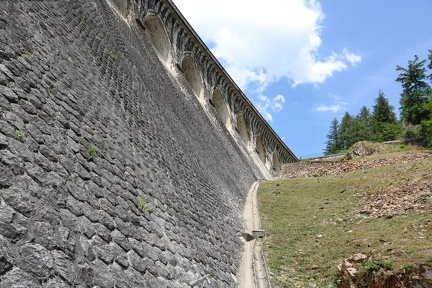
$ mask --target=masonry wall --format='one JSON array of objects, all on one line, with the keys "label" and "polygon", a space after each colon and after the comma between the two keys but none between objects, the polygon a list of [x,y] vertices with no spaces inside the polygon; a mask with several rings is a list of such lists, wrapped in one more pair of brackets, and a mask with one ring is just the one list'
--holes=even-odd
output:
[{"label": "masonry wall", "polygon": [[234,287],[242,245],[236,233],[243,230],[242,209],[245,196],[252,182],[264,176],[238,147],[228,131],[205,113],[190,88],[165,70],[141,27],[133,21],[127,22],[115,12],[105,0],[44,1],[14,0],[0,3],[0,287],[188,287],[191,282],[209,274],[212,281],[206,287]]}]

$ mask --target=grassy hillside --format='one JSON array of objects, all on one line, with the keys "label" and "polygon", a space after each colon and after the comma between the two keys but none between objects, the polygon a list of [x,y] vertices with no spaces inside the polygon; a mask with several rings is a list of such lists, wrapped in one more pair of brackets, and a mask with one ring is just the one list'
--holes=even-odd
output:
[{"label": "grassy hillside", "polygon": [[[390,264],[392,271],[397,272],[416,263],[432,263],[432,158],[428,156],[422,158],[408,157],[406,161],[397,161],[396,163],[327,176],[309,177],[301,173],[302,177],[260,183],[258,194],[259,207],[263,226],[266,230],[265,251],[274,287],[336,287],[337,265],[345,259],[359,252]],[[373,161],[380,161],[375,154]],[[395,157],[391,154],[379,157]],[[352,165],[358,165],[358,161],[352,161]],[[347,161],[340,164],[347,165]]]}]

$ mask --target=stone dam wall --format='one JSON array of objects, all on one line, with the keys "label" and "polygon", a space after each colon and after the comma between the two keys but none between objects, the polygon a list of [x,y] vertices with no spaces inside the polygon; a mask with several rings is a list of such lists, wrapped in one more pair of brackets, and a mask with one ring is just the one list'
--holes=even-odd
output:
[{"label": "stone dam wall", "polygon": [[276,172],[265,165],[260,165],[241,140],[240,129],[227,129],[213,105],[205,109],[193,86],[185,75],[170,70],[139,21],[140,2],[93,0],[56,1],[0,0],[0,288],[21,287],[190,287],[190,283],[208,274],[211,281],[206,287],[235,287],[242,244],[236,233],[244,229],[242,210],[246,194],[253,182]]}]

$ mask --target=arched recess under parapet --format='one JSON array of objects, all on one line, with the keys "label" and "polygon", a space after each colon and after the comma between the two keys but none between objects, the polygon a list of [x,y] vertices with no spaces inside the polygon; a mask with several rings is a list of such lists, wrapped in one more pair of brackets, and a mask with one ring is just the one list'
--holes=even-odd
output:
[{"label": "arched recess under parapet", "polygon": [[258,154],[260,159],[261,159],[264,164],[266,163],[266,154],[265,149],[263,144],[262,139],[260,135],[257,135],[256,138],[255,144],[256,150]]},{"label": "arched recess under parapet", "polygon": [[202,78],[195,61],[191,54],[186,54],[182,61],[182,69],[184,73],[186,79],[189,83],[190,84],[193,91],[196,96],[200,101],[200,102],[204,103],[204,84]]},{"label": "arched recess under parapet", "polygon": [[168,35],[162,22],[159,16],[155,15],[146,15],[144,18],[144,25],[146,34],[152,43],[160,59],[165,63],[170,63],[172,58],[172,51],[171,44],[169,40]]},{"label": "arched recess under parapet", "polygon": [[249,136],[247,127],[246,123],[242,114],[238,114],[236,118],[237,125],[237,129],[241,139],[248,148],[249,145]]},{"label": "arched recess under parapet", "polygon": [[281,173],[281,166],[280,161],[278,155],[279,154],[275,151],[274,150],[272,157],[272,161],[273,167],[276,172],[277,175],[280,175]]},{"label": "arched recess under parapet", "polygon": [[218,87],[213,90],[212,96],[212,100],[215,108],[221,120],[224,124],[227,129],[231,131],[231,115],[230,111],[229,106],[224,96]]}]

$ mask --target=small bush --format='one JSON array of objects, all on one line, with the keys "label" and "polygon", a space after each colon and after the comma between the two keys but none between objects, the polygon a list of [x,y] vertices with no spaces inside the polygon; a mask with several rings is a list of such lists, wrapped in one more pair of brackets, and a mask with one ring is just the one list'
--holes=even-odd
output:
[{"label": "small bush", "polygon": [[17,140],[22,142],[25,135],[25,133],[23,129],[23,127],[22,129],[21,127],[17,129],[15,133],[16,137]]},{"label": "small bush", "polygon": [[356,281],[357,287],[362,287],[360,288],[366,287],[364,288],[369,287],[369,284],[373,278],[376,272],[383,268],[385,270],[389,270],[393,267],[393,263],[389,261],[387,261],[380,259],[373,259],[375,260],[370,260],[365,262],[362,267],[359,271],[356,277]]},{"label": "small bush", "polygon": [[405,132],[403,136],[405,142],[412,143],[416,143],[421,141],[422,139],[420,128],[420,126],[415,126],[411,127],[407,130]]},{"label": "small bush", "polygon": [[138,210],[140,210],[142,212],[148,212],[148,209],[146,201],[144,198],[145,197],[139,196],[137,202],[137,206]]},{"label": "small bush", "polygon": [[112,60],[117,60],[118,58],[118,56],[110,50],[104,50],[104,54],[109,56]]},{"label": "small bush", "polygon": [[370,272],[372,272],[380,270],[382,268],[389,270],[393,267],[393,263],[391,262],[379,259],[374,259],[376,260],[372,260],[365,262],[363,267]]},{"label": "small bush", "polygon": [[88,152],[92,159],[93,157],[94,159],[95,154],[96,156],[97,149],[96,147],[92,145],[93,146],[91,146],[88,148]]}]

